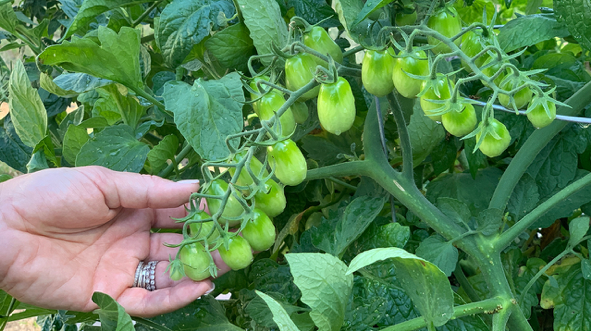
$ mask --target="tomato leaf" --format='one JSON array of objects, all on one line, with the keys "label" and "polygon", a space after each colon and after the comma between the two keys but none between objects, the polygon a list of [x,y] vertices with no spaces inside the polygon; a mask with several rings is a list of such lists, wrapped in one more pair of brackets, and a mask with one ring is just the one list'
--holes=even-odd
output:
[{"label": "tomato leaf", "polygon": [[[240,8],[244,21],[250,32],[250,36],[259,55],[266,54],[270,54],[272,49],[272,43],[281,48],[287,43],[288,35],[287,26],[281,14],[280,8],[275,0],[236,0]],[[271,58],[265,58],[261,60],[263,64],[267,65],[271,62]]]},{"label": "tomato leaf", "polygon": [[[539,270],[545,266],[546,262],[538,258],[531,258],[527,260],[526,265],[519,268],[519,276],[514,279],[517,297],[520,297],[528,283],[536,274]],[[531,308],[539,304],[538,295],[542,292],[542,288],[544,284],[544,280],[540,277],[529,290],[527,294],[524,296],[524,300],[520,302],[520,306],[527,319],[531,316]]]},{"label": "tomato leaf", "polygon": [[67,162],[71,164],[75,164],[76,158],[82,147],[90,139],[86,129],[82,127],[75,125],[70,125],[67,130],[64,136],[63,143],[63,148],[62,153]]},{"label": "tomato leaf", "polygon": [[353,37],[350,30],[353,28],[353,24],[356,20],[359,12],[363,9],[362,2],[354,0],[333,0],[333,6],[335,10],[338,15],[339,20],[348,33]]},{"label": "tomato leaf", "polygon": [[[293,8],[296,15],[305,19],[309,24],[318,24],[323,27],[331,27],[338,26],[339,22],[336,18],[336,12],[329,6],[325,0],[287,0],[287,6]],[[318,22],[322,21],[322,23]]]},{"label": "tomato leaf", "polygon": [[285,255],[290,267],[291,272],[294,278],[294,282],[298,287],[302,293],[301,301],[306,304],[312,309],[310,316],[318,328],[322,331],[339,330],[343,324],[345,311],[351,292],[353,284],[353,275],[350,274],[346,275],[347,267],[344,263],[337,258],[329,254],[313,253],[291,253]]},{"label": "tomato leaf", "polygon": [[124,308],[118,304],[115,300],[108,295],[100,292],[94,292],[92,296],[92,301],[100,307],[96,312],[99,316],[102,329],[122,331],[134,330],[133,322],[130,316],[126,313]]},{"label": "tomato leaf", "polygon": [[[223,305],[213,297],[209,295],[205,295],[198,300],[193,301],[191,304],[174,312],[157,316],[149,319],[149,321],[173,331],[180,331],[189,329],[194,330],[244,331],[243,329],[236,326],[231,323],[226,316],[226,312]],[[144,324],[140,322],[136,324],[135,329],[138,331],[151,331],[155,329],[149,324]]]},{"label": "tomato leaf", "polygon": [[564,22],[570,33],[581,45],[588,50],[591,50],[591,6],[588,0],[554,0],[553,2],[556,16],[557,15],[558,20]]},{"label": "tomato leaf", "polygon": [[[235,9],[231,1],[225,0],[210,1],[206,2],[198,0],[174,0],[165,7],[160,16],[160,21],[155,33],[156,41],[168,66],[174,68],[181,65],[194,46],[198,44],[213,31],[218,30],[225,18],[229,19],[234,15]],[[220,16],[223,18],[221,22],[219,20]]]},{"label": "tomato leaf", "polygon": [[424,318],[429,322],[433,322],[436,326],[440,326],[446,323],[453,315],[453,292],[450,284],[445,274],[435,265],[415,255],[411,254],[400,248],[378,248],[358,254],[350,263],[347,273],[349,275],[358,270],[375,262],[391,258],[396,267],[396,274],[398,278],[415,305],[419,310]]},{"label": "tomato leaf", "polygon": [[[88,74],[82,73],[64,73],[53,79],[53,82],[58,88],[63,90],[70,94],[80,94],[112,83],[112,81],[95,77]],[[50,91],[55,94],[54,92]],[[63,95],[57,94],[63,96]]]},{"label": "tomato leaf", "polygon": [[215,34],[205,42],[205,46],[212,54],[224,67],[239,70],[246,70],[249,57],[254,54],[255,49],[254,48],[253,42],[249,35],[249,30],[242,22],[231,26]]},{"label": "tomato leaf", "polygon": [[167,160],[174,160],[175,154],[179,146],[179,142],[176,136],[171,134],[166,136],[149,152],[147,156],[150,166],[150,174],[156,174],[167,166]]},{"label": "tomato leaf", "polygon": [[372,13],[377,10],[387,5],[392,2],[394,1],[392,0],[368,0],[364,5],[354,21],[351,25],[351,26],[355,26],[365,19],[366,18]]},{"label": "tomato leaf", "polygon": [[481,232],[482,234],[487,235],[491,235],[501,230],[501,226],[503,225],[503,213],[501,210],[494,208],[490,208],[480,212],[477,219],[477,230]]},{"label": "tomato leaf", "polygon": [[299,331],[298,327],[294,323],[291,319],[286,311],[281,304],[276,301],[268,295],[260,291],[256,291],[257,295],[259,295],[265,302],[267,304],[273,315],[273,319],[281,331]]},{"label": "tomato leaf", "polygon": [[557,277],[559,287],[557,292],[558,296],[555,301],[554,316],[554,330],[558,331],[575,330],[583,330],[591,325],[591,307],[589,297],[591,294],[591,281],[585,279],[582,274],[580,264],[577,264],[570,267],[566,273]]},{"label": "tomato leaf", "polygon": [[119,125],[106,128],[98,133],[85,144],[82,147],[76,158],[76,166],[100,165],[116,171],[139,172],[143,167],[149,151],[149,146],[137,140],[133,135],[133,131],[129,126],[123,125]]},{"label": "tomato leaf", "polygon": [[454,247],[451,242],[446,240],[439,235],[434,235],[422,241],[416,251],[416,255],[434,264],[446,274],[449,278],[454,270],[455,270],[459,254],[457,248]]},{"label": "tomato leaf", "polygon": [[67,39],[75,33],[80,31],[82,34],[86,33],[87,27],[98,15],[117,8],[123,7],[127,7],[143,3],[150,2],[150,0],[85,0],[82,4],[63,38],[63,39]]},{"label": "tomato leaf", "polygon": [[300,291],[293,281],[293,277],[288,266],[284,264],[281,265],[270,259],[261,259],[254,262],[251,266],[248,275],[248,283],[254,285],[254,288],[267,293],[278,293],[282,295],[289,304],[294,304],[300,299],[301,295]]},{"label": "tomato leaf", "polygon": [[447,216],[459,224],[464,225],[465,229],[470,227],[471,212],[467,205],[462,202],[458,200],[452,198],[446,197],[441,197],[437,199],[437,207]]},{"label": "tomato leaf", "polygon": [[538,188],[534,180],[530,175],[526,173],[522,177],[516,186],[508,202],[507,211],[512,214],[515,220],[519,220],[529,212],[536,207],[539,200],[539,195]]},{"label": "tomato leaf", "polygon": [[33,88],[21,61],[17,61],[13,70],[10,76],[10,83],[8,89],[10,96],[9,102],[11,118],[17,133],[24,144],[30,147],[34,147],[46,136],[47,126],[47,113],[42,101],[36,89]]},{"label": "tomato leaf", "polygon": [[570,236],[569,240],[569,244],[572,248],[577,245],[585,235],[589,229],[589,221],[590,221],[589,217],[578,217],[570,221],[569,226],[569,232]]},{"label": "tomato leaf", "polygon": [[85,73],[97,77],[112,80],[131,88],[143,88],[142,77],[140,71],[140,38],[139,31],[125,26],[117,33],[101,25],[98,29],[98,38],[101,44],[99,45],[89,38],[81,38],[73,37],[71,42],[65,41],[61,44],[48,47],[38,57],[39,61],[46,65],[58,65],[69,71]]},{"label": "tomato leaf", "polygon": [[338,257],[342,257],[347,247],[361,235],[373,221],[383,207],[384,203],[384,198],[362,197],[358,197],[348,204],[343,213],[335,218],[330,217],[334,222],[323,222],[319,228],[311,228],[312,239],[315,246],[324,251]]},{"label": "tomato leaf", "polygon": [[4,162],[12,168],[21,172],[26,173],[26,165],[31,156],[33,148],[24,144],[18,135],[12,122],[9,117],[5,118],[3,127],[0,127],[0,161]]},{"label": "tomato leaf", "polygon": [[543,41],[556,37],[567,37],[570,33],[563,23],[557,22],[553,14],[538,14],[536,15],[522,16],[506,23],[499,31],[498,40],[501,47],[507,52],[515,50],[522,47],[530,46]]},{"label": "tomato leaf", "polygon": [[[205,81],[201,79],[197,79],[192,86],[180,81],[173,81],[165,84],[163,96],[166,108],[174,113],[174,119],[179,130],[199,155],[206,160],[220,160],[226,158],[230,152],[227,147],[225,140],[228,135],[239,133],[243,130],[242,107],[245,99],[239,74],[231,73],[218,80]],[[232,144],[236,148],[239,142],[233,139]]]}]

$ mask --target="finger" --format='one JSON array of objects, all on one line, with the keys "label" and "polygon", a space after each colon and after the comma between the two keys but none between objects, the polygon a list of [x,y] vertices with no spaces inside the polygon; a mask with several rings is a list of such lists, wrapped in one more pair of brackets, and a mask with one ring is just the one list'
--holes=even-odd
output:
[{"label": "finger", "polygon": [[207,280],[200,282],[194,282],[188,279],[175,283],[174,286],[155,290],[151,292],[141,288],[130,288],[124,291],[117,300],[125,309],[127,313],[133,316],[144,317],[151,317],[177,310],[186,306],[203,295],[211,291],[214,287],[211,281]]},{"label": "finger", "polygon": [[93,166],[95,167],[88,167],[74,168],[91,179],[103,194],[108,207],[112,209],[116,209],[121,207],[139,209],[144,208],[172,208],[180,206],[188,202],[191,193],[198,191],[199,185],[197,180],[175,182],[155,176],[137,174],[133,173],[112,171],[106,168]]}]

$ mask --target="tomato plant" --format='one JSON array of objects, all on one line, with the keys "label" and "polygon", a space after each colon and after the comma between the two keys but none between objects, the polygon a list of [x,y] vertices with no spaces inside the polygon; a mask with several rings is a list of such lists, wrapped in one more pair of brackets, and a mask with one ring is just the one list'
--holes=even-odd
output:
[{"label": "tomato plant", "polygon": [[[523,1],[210,0],[129,1],[75,0],[51,1],[31,0],[0,2],[0,99],[10,111],[0,110],[0,181],[49,168],[99,166],[179,181],[200,179],[200,190],[191,193],[174,229],[151,229],[152,238],[166,238],[159,265],[174,280],[211,278],[217,289],[177,311],[149,318],[135,318],[135,327],[120,306],[98,302],[100,309],[95,312],[66,312],[21,304],[7,286],[0,291],[0,326],[34,315],[43,329],[79,329],[98,322],[104,330],[160,329],[409,331],[414,330],[585,330],[591,323],[589,265],[589,216],[591,212],[591,132],[588,106],[591,102],[589,14],[584,0]],[[72,298],[90,294],[82,290]],[[233,271],[222,265],[217,253]]]},{"label": "tomato plant", "polygon": [[339,77],[334,83],[325,83],[321,85],[318,98],[318,118],[323,128],[329,132],[338,135],[350,129],[354,122],[356,113],[355,102],[350,85],[344,77]]}]

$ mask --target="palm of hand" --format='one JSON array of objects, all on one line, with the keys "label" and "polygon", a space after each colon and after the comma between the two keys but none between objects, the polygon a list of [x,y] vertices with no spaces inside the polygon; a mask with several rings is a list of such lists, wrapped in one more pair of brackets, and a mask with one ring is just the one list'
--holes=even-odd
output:
[{"label": "palm of hand", "polygon": [[151,227],[174,227],[174,222],[169,218],[185,216],[183,205],[190,193],[199,187],[195,184],[179,184],[152,177],[111,172],[102,168],[91,167],[80,169],[63,169],[42,172],[11,180],[1,187],[0,196],[2,202],[12,206],[1,212],[8,231],[0,231],[0,248],[8,258],[6,262],[0,259],[0,287],[20,300],[44,307],[88,311],[97,307],[91,300],[92,292],[99,291],[114,297],[132,315],[149,316],[177,309],[189,303],[212,287],[210,281],[195,283],[187,279],[173,283],[164,273],[167,263],[159,263],[156,272],[156,284],[161,290],[150,292],[140,288],[131,288],[138,263],[143,260],[168,261],[168,256],[176,254],[176,249],[164,247],[163,242],[178,243],[183,237],[177,234],[150,234]]}]

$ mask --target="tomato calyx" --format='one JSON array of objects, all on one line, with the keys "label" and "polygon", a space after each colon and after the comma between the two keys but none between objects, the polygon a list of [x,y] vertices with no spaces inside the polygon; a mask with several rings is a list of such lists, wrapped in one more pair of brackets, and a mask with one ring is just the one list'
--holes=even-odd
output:
[{"label": "tomato calyx", "polygon": [[536,94],[532,99],[528,106],[526,113],[531,123],[537,128],[542,128],[552,123],[552,122],[556,117],[556,106],[570,107],[569,105],[559,101],[551,97],[556,88],[556,86],[550,90],[541,94]]}]

